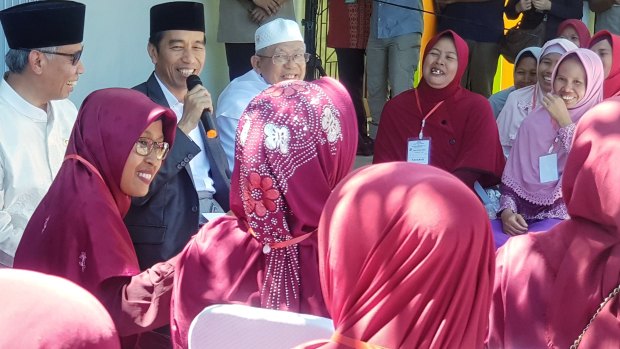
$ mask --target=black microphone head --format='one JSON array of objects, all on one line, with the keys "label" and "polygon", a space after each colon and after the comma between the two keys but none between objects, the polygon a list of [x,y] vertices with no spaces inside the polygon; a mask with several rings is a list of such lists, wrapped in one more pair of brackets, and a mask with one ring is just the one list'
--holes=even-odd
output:
[{"label": "black microphone head", "polygon": [[198,85],[202,85],[202,83],[200,77],[196,75],[191,75],[187,77],[186,82],[188,91],[193,89],[194,87]]}]

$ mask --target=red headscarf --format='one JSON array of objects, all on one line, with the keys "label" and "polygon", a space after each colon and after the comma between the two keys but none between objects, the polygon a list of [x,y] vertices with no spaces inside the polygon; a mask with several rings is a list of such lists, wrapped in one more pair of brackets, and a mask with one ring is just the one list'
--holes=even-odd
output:
[{"label": "red headscarf", "polygon": [[[461,87],[460,82],[468,63],[468,47],[466,42],[454,32],[448,30],[437,34],[427,45],[423,61],[427,59],[428,52],[443,37],[449,37],[454,41],[458,58],[458,68],[455,76],[448,86],[441,89],[431,88],[422,77],[417,89],[404,92],[390,100],[384,108],[375,145],[374,163],[393,161],[405,161],[407,156],[407,140],[411,137],[417,137],[420,131],[423,117],[441,102],[442,104],[427,118],[424,129],[424,136],[431,138],[431,152],[430,161],[432,165],[452,173],[459,170],[472,170],[483,174],[481,181],[484,186],[498,183],[504,166],[504,158],[498,135],[497,126],[490,105],[485,98]],[[418,109],[418,96],[422,114]]]},{"label": "red headscarf", "polygon": [[102,281],[121,276],[132,276],[140,273],[135,252],[123,219],[130,205],[130,197],[121,191],[120,182],[126,161],[136,141],[149,124],[162,119],[165,141],[172,144],[176,127],[176,117],[172,111],[157,105],[141,93],[127,89],[105,89],[91,93],[83,103],[69,141],[67,155],[75,154],[86,160],[93,168],[73,159],[65,159],[48,192],[34,213],[26,228],[16,253],[14,266],[60,276],[75,282],[101,298]]},{"label": "red headscarf", "polygon": [[[324,78],[313,82],[287,81],[270,87],[255,98],[243,113],[238,127],[234,169],[231,184],[231,209],[237,217],[224,217],[205,225],[183,251],[175,277],[172,328],[174,341],[185,348],[190,322],[205,306],[218,303],[238,303],[319,315],[327,314],[320,290],[315,233],[323,206],[332,189],[352,169],[357,141],[357,129],[354,109],[347,92],[341,84],[331,78]],[[282,248],[267,248],[272,244],[302,237],[309,233],[307,239]]]},{"label": "red headscarf", "polygon": [[[365,167],[345,179],[333,192],[326,204],[319,227],[319,261],[323,293],[337,333],[328,344],[319,347],[327,349],[362,348],[361,342],[384,348],[482,348],[487,329],[494,269],[494,246],[487,215],[478,198],[456,178],[439,169],[421,165],[398,162]],[[306,348],[317,347],[314,343]]]},{"label": "red headscarf", "polygon": [[573,28],[576,32],[579,39],[579,48],[587,48],[590,40],[591,35],[589,30],[585,24],[585,23],[578,19],[568,19],[561,22],[558,27],[557,34],[559,37],[565,28],[569,26]]},{"label": "red headscarf", "polygon": [[[568,348],[584,329],[603,300],[620,283],[620,198],[617,194],[617,186],[620,181],[620,169],[614,164],[620,156],[620,98],[613,98],[592,108],[579,122],[572,150],[569,155],[563,176],[563,195],[571,218],[557,225],[545,234],[530,234],[513,238],[499,251],[491,320],[491,330],[489,348],[511,347],[516,348]],[[602,311],[586,332],[580,348],[620,348],[620,337],[617,332],[620,325],[620,305],[617,295]]]},{"label": "red headscarf", "polygon": [[0,338],[0,348],[44,348],[51,349],[74,348],[111,349],[120,348],[118,336],[112,320],[102,305],[88,292],[73,283],[61,278],[24,270],[10,269],[0,269],[0,299],[4,300],[0,314],[0,324],[2,331]]},{"label": "red headscarf", "polygon": [[608,40],[612,48],[612,64],[609,75],[605,78],[603,90],[605,99],[620,94],[620,36],[612,34],[606,30],[602,30],[595,34],[590,41],[589,46],[591,49],[593,45],[602,40]]}]

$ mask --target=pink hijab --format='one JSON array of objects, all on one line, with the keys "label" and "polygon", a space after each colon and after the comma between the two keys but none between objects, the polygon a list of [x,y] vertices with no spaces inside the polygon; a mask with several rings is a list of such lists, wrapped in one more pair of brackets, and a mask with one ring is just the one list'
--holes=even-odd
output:
[{"label": "pink hijab", "polygon": [[319,261],[323,293],[337,332],[328,342],[304,344],[301,348],[343,349],[348,348],[482,348],[487,329],[494,264],[494,246],[488,219],[484,209],[474,194],[460,180],[444,171],[433,167],[402,162],[394,162],[364,167],[346,178],[331,194],[323,212],[319,228]]},{"label": "pink hijab", "polygon": [[[617,186],[620,181],[620,169],[614,165],[620,157],[620,98],[614,97],[594,107],[582,119],[577,128],[574,144],[567,161],[562,181],[564,197],[571,218],[557,225],[545,234],[530,234],[511,238],[499,252],[491,319],[489,348],[511,347],[516,348],[568,348],[584,329],[603,300],[620,283],[620,198],[617,194]],[[605,306],[586,332],[579,348],[620,348],[620,336],[617,331],[620,326],[620,303],[617,295]]]},{"label": "pink hijab", "polygon": [[327,312],[320,289],[317,256],[316,231],[323,206],[333,188],[351,169],[354,161],[357,138],[357,129],[352,102],[344,87],[334,79],[323,78],[314,82],[288,81],[272,86],[257,96],[243,113],[238,127],[234,169],[231,184],[231,208],[236,217],[226,216],[205,225],[181,253],[175,279],[172,327],[174,342],[181,347],[186,347],[189,326],[193,318],[206,306],[219,303],[237,303],[326,316]]},{"label": "pink hijab", "polygon": [[560,35],[565,28],[569,26],[574,28],[578,36],[580,45],[578,46],[581,48],[587,48],[590,40],[591,35],[589,30],[585,24],[585,23],[578,19],[568,19],[561,22],[558,27],[557,35]]},{"label": "pink hijab", "polygon": [[[502,178],[502,182],[517,193],[520,197],[536,205],[550,205],[560,198],[562,188],[560,180],[540,184],[539,165],[539,157],[547,154],[559,131],[559,127],[542,105],[528,115],[522,124],[508,160]],[[568,57],[576,56],[585,68],[587,78],[585,95],[574,107],[568,110],[573,123],[577,123],[583,114],[602,100],[603,68],[600,58],[593,52],[587,49],[576,49],[565,54],[561,57],[553,72],[552,81],[554,81],[560,64]],[[568,152],[559,144],[554,147],[557,152],[559,177],[561,178]]]},{"label": "pink hijab", "polygon": [[[500,137],[500,142],[504,148],[505,152],[513,146],[515,140],[520,126],[527,115],[539,106],[543,96],[543,92],[538,82],[536,84],[516,90],[510,93],[505,104],[497,118],[498,129]],[[566,39],[560,38],[548,40],[542,48],[538,60],[538,64],[540,64],[540,59],[548,54],[554,52],[565,53],[578,47]]]},{"label": "pink hijab", "polygon": [[612,47],[612,64],[610,72],[604,83],[604,98],[620,95],[620,36],[612,34],[608,30],[603,30],[596,33],[592,38],[589,44],[590,48],[599,41],[604,40],[608,40]]},{"label": "pink hijab", "polygon": [[2,330],[0,337],[0,348],[42,348],[51,349],[74,348],[110,349],[120,348],[119,339],[113,322],[106,310],[93,295],[73,283],[61,278],[30,271],[14,269],[0,269],[0,297],[3,303],[0,313],[0,326]]},{"label": "pink hijab", "polygon": [[67,278],[93,293],[101,299],[104,281],[115,277],[136,275],[140,273],[135,252],[123,219],[130,205],[130,197],[121,191],[120,183],[125,163],[137,139],[150,124],[162,119],[165,141],[173,144],[176,127],[176,117],[171,110],[159,106],[138,91],[115,88],[95,91],[86,98],[82,105],[71,135],[66,155],[77,154],[93,166],[88,166],[74,159],[65,159],[48,192],[35,211],[25,230],[16,253],[14,267],[34,270]]}]

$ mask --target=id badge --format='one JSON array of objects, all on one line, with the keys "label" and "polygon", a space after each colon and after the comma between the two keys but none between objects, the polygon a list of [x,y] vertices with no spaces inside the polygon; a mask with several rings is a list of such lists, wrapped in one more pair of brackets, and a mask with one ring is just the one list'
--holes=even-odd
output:
[{"label": "id badge", "polygon": [[559,177],[557,162],[557,153],[553,153],[545,155],[539,157],[539,163],[540,183],[544,183],[556,181],[560,178]]},{"label": "id badge", "polygon": [[430,163],[430,154],[431,138],[409,138],[407,145],[407,162],[429,165]]}]

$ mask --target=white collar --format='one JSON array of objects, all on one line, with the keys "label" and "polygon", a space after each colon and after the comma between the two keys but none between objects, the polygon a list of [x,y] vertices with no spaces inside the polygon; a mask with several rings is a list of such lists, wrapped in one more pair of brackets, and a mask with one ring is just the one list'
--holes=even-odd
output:
[{"label": "white collar", "polygon": [[[36,121],[42,121],[47,122],[48,117],[48,113],[40,108],[37,107],[27,101],[21,96],[2,78],[0,85],[0,96],[5,99],[8,103],[20,113],[27,117]],[[48,110],[49,108],[51,103],[48,103]]]},{"label": "white collar", "polygon": [[160,79],[155,72],[154,75],[161,89],[162,90],[167,102],[171,109],[172,108],[177,107],[177,104],[181,104],[183,107],[183,103],[179,101],[178,100],[167,87]]}]

